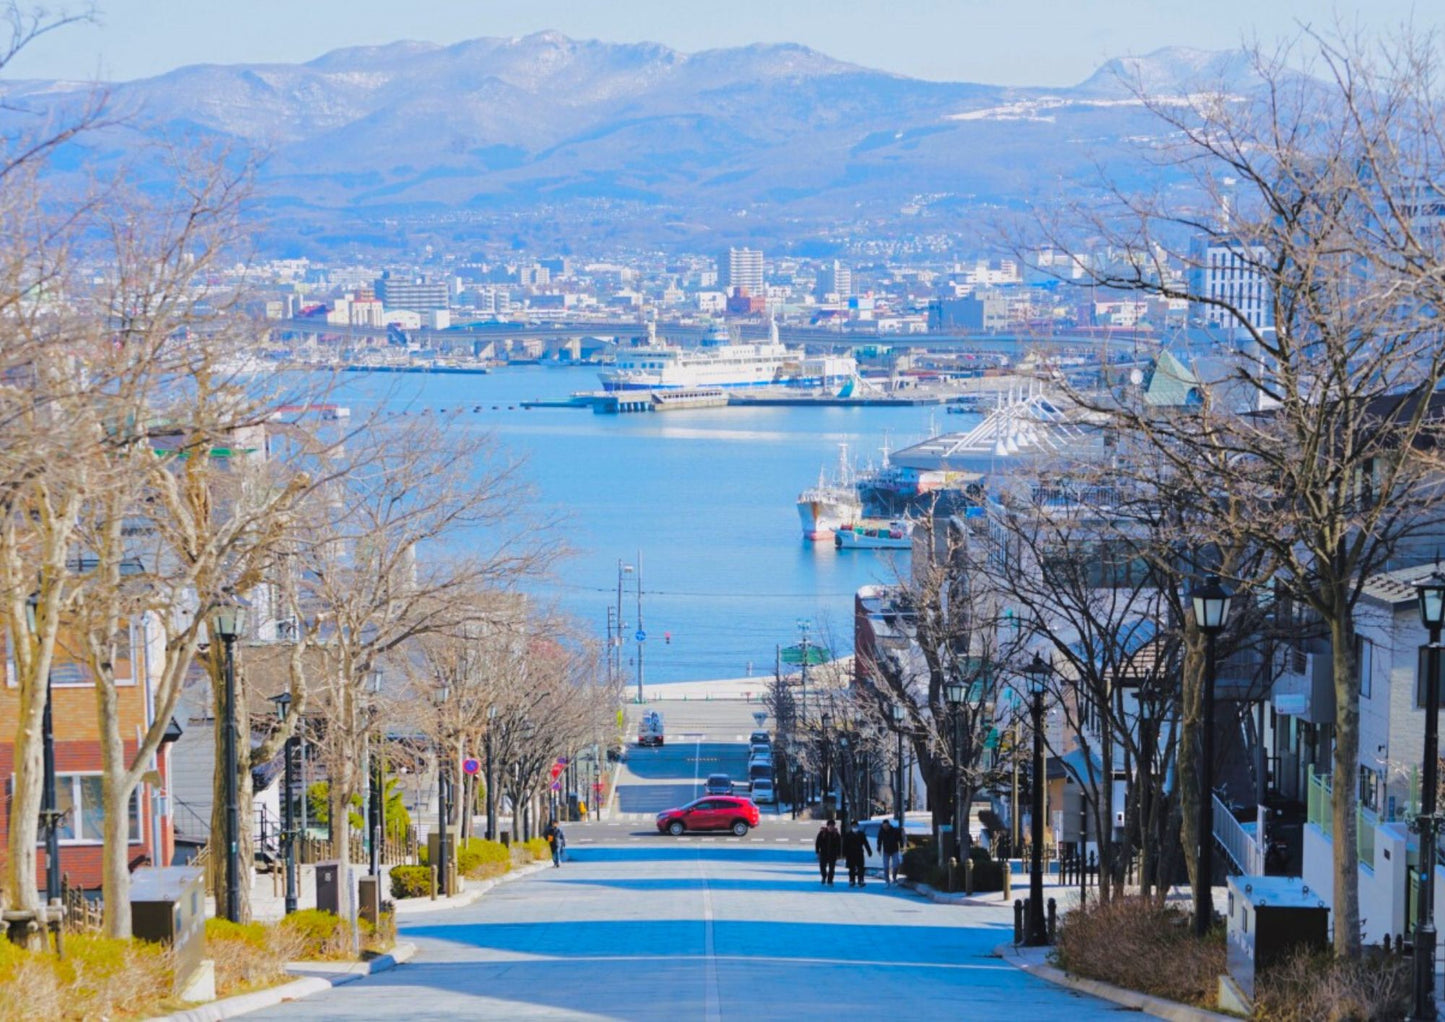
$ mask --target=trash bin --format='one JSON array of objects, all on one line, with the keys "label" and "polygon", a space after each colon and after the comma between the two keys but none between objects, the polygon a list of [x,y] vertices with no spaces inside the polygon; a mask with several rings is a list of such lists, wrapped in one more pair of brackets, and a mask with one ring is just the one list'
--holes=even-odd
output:
[{"label": "trash bin", "polygon": [[358,897],[359,915],[370,922],[374,930],[379,927],[382,905],[380,894],[380,876],[365,875],[358,879]]},{"label": "trash bin", "polygon": [[338,860],[317,863],[315,871],[316,897],[316,906],[318,910],[341,915],[341,905],[342,863]]},{"label": "trash bin", "polygon": [[570,822],[578,822],[581,818],[579,808],[579,796],[574,792],[567,795],[567,820]]},{"label": "trash bin", "polygon": [[511,831],[507,829],[501,829],[498,835],[498,839],[503,846],[510,847],[512,839]]},{"label": "trash bin", "polygon": [[1227,952],[1227,974],[1245,1000],[1252,1001],[1258,975],[1303,948],[1322,951],[1329,947],[1329,910],[1321,897],[1297,877],[1253,876],[1230,876],[1228,881]]},{"label": "trash bin", "polygon": [[135,938],[169,944],[173,948],[175,991],[178,995],[188,987],[204,958],[205,903],[204,870],[196,867],[173,866],[169,867],[137,869],[131,876],[130,898],[133,934]]}]

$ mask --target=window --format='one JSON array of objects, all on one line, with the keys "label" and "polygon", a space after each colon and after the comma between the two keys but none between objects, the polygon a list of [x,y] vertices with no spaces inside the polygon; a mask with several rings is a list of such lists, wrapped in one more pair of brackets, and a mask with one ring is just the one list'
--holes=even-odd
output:
[{"label": "window", "polygon": [[[88,844],[102,843],[104,817],[102,797],[102,778],[99,774],[56,774],[56,809],[62,814],[56,829],[61,843]],[[128,838],[129,843],[135,844],[141,841],[139,794],[138,788],[130,799]],[[13,792],[13,778],[6,780],[6,801],[10,802]],[[37,843],[43,843],[44,829],[42,820]]]},{"label": "window", "polygon": [[1357,633],[1354,637],[1354,653],[1358,687],[1361,698],[1370,698],[1372,691],[1372,653],[1373,643]]}]

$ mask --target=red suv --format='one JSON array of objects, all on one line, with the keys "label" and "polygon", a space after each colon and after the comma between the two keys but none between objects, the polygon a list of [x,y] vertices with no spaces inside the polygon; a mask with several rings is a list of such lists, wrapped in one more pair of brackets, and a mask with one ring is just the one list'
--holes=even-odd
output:
[{"label": "red suv", "polygon": [[749,829],[759,825],[760,816],[758,807],[749,799],[733,796],[707,796],[675,809],[670,809],[657,814],[656,821],[658,830],[675,836],[691,830],[729,830],[737,836],[746,835]]}]

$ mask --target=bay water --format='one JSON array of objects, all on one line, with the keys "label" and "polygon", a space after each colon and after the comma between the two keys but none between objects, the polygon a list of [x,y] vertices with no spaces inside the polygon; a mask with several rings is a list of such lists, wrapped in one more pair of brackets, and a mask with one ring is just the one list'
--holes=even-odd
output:
[{"label": "bay water", "polygon": [[[772,676],[776,647],[797,644],[806,621],[810,643],[823,643],[837,655],[851,653],[853,597],[861,585],[893,582],[908,568],[906,551],[838,551],[831,542],[804,541],[794,502],[801,490],[836,471],[840,444],[847,444],[854,465],[879,464],[885,444],[894,450],[942,429],[966,428],[977,421],[973,416],[947,416],[942,407],[731,407],[601,416],[586,408],[522,408],[523,401],[564,399],[574,391],[599,389],[594,369],[516,366],[486,374],[345,373],[336,400],[359,414],[456,414],[452,428],[488,431],[504,456],[521,458],[535,497],[515,513],[536,521],[564,520],[558,537],[571,552],[548,577],[522,586],[539,600],[556,606],[601,640],[606,636],[608,607],[616,607],[620,562],[634,567],[623,578],[624,677],[635,686],[638,632],[643,633],[645,685],[685,680]],[[642,582],[642,627],[638,628],[636,588]]]}]

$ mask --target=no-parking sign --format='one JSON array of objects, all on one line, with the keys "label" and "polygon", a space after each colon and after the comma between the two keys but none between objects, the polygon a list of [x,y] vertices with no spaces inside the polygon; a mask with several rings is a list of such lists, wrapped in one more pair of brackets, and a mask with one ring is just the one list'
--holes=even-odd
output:
[{"label": "no-parking sign", "polygon": [[481,767],[479,760],[473,757],[467,757],[462,762],[462,768],[464,773],[470,775],[475,775],[480,771]]}]

